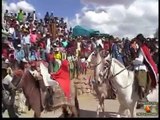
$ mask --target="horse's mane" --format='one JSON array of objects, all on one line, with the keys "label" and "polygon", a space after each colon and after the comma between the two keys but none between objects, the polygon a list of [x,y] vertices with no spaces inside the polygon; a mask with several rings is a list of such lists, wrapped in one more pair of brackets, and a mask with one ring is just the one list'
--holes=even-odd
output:
[{"label": "horse's mane", "polygon": [[124,68],[126,67],[120,62],[116,59],[114,58],[111,59],[121,67]]}]

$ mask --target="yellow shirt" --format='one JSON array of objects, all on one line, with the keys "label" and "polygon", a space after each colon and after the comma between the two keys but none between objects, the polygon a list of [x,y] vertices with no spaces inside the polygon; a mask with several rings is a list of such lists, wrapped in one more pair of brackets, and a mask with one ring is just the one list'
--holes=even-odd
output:
[{"label": "yellow shirt", "polygon": [[54,58],[57,59],[61,60],[62,58],[62,56],[60,52],[54,54]]}]

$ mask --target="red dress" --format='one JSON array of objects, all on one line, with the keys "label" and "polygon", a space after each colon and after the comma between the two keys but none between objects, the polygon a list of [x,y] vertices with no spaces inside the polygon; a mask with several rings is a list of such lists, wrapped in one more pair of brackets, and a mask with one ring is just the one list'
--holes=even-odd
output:
[{"label": "red dress", "polygon": [[51,78],[57,81],[60,85],[60,86],[64,92],[64,93],[68,99],[69,97],[70,99],[70,81],[69,66],[69,62],[67,60],[63,60],[62,63],[62,64],[59,70],[55,73],[51,73]]}]

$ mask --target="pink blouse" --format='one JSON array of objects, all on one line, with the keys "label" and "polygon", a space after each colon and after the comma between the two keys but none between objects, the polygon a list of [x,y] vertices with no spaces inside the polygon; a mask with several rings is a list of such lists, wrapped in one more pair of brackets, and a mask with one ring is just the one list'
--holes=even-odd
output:
[{"label": "pink blouse", "polygon": [[31,34],[30,37],[30,42],[32,43],[36,43],[37,39],[37,34]]}]

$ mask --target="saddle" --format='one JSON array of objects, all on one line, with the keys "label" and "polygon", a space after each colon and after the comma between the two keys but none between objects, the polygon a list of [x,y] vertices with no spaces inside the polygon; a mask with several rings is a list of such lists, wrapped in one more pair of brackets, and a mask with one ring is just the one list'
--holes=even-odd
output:
[{"label": "saddle", "polygon": [[42,112],[43,110],[47,111],[51,111],[54,110],[58,108],[64,104],[68,104],[67,99],[64,94],[64,93],[58,84],[57,85],[53,87],[49,86],[49,87],[44,86],[44,85],[43,81],[39,81],[40,88],[41,102]]}]

